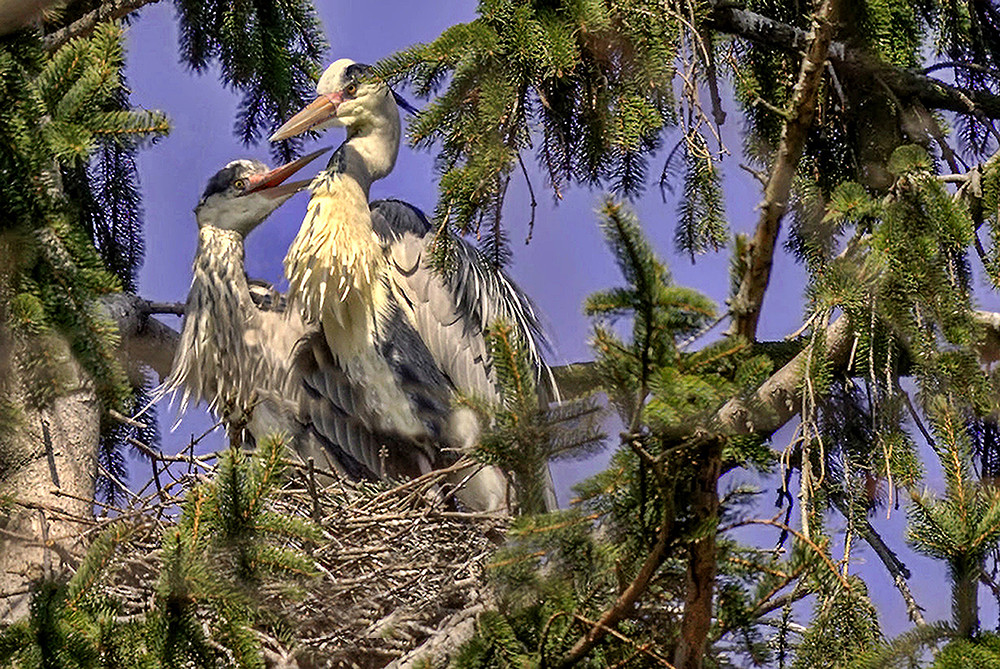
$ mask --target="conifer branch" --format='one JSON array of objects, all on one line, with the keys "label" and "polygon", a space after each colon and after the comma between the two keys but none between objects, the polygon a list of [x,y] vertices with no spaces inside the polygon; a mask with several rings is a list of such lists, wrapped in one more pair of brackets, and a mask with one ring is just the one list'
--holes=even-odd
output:
[{"label": "conifer branch", "polygon": [[636,576],[615,602],[555,665],[559,669],[566,669],[585,657],[599,640],[612,628],[634,611],[635,605],[646,590],[653,577],[667,556],[669,547],[673,543],[674,513],[671,502],[673,495],[672,491],[664,491],[664,510],[655,544],[641,566]]},{"label": "conifer branch", "polygon": [[[892,577],[895,586],[904,600],[910,620],[918,625],[927,624],[921,613],[922,608],[918,605],[906,582],[911,576],[911,572],[893,551],[887,546],[882,538],[867,519],[867,518],[856,519],[858,534],[868,543]],[[844,518],[849,520],[849,509],[844,499],[838,495],[831,495],[831,501]]]},{"label": "conifer branch", "polygon": [[95,9],[72,23],[44,37],[44,47],[50,53],[54,52],[65,43],[74,38],[89,35],[99,23],[121,19],[130,13],[148,4],[159,2],[159,0],[107,0]]},{"label": "conifer branch", "polygon": [[[1000,96],[980,91],[962,88],[911,70],[886,65],[840,42],[830,41],[827,56],[836,65],[866,77],[879,76],[899,99],[917,98],[928,108],[964,113],[971,111],[970,104],[989,118],[1000,118]],[[807,31],[750,11],[734,7],[718,6],[712,12],[708,20],[710,28],[747,39],[756,43],[794,53],[801,51],[809,42]]]},{"label": "conifer branch", "polygon": [[802,61],[798,80],[794,88],[788,116],[765,190],[759,221],[749,247],[749,261],[738,292],[731,307],[733,312],[732,332],[751,341],[755,339],[761,308],[770,277],[775,245],[781,220],[787,210],[791,193],[791,185],[815,114],[818,92],[831,42],[839,4],[838,0],[823,0],[814,16],[811,44]]}]

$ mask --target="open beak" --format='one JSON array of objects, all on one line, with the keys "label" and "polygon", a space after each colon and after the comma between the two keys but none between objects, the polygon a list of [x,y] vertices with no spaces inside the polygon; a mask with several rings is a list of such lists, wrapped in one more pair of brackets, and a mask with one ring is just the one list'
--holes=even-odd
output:
[{"label": "open beak", "polygon": [[309,185],[311,179],[302,180],[285,183],[287,179],[331,148],[327,147],[311,153],[298,159],[259,175],[251,177],[250,184],[243,194],[244,196],[254,193],[259,194],[269,199],[275,199],[295,193]]},{"label": "open beak", "polygon": [[319,96],[291,118],[270,137],[268,141],[275,142],[299,135],[316,126],[336,116],[337,110],[343,100],[342,93],[336,92]]}]

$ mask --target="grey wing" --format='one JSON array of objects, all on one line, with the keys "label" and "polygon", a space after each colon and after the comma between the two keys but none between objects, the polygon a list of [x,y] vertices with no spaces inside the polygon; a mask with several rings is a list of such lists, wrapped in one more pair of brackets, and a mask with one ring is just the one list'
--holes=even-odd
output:
[{"label": "grey wing", "polygon": [[[306,437],[306,443],[324,451],[346,473],[353,478],[374,478],[415,476],[427,470],[429,465],[436,463],[432,452],[421,444],[371,429],[375,422],[363,400],[364,392],[341,368],[330,352],[324,336],[318,330],[304,337],[296,347],[293,382],[301,383],[303,393],[297,413],[301,433]],[[319,455],[313,453],[313,458],[320,462]]]},{"label": "grey wing", "polygon": [[440,368],[457,388],[466,393],[495,401],[499,398],[483,331],[498,318],[510,323],[520,332],[536,371],[539,384],[551,397],[555,395],[553,382],[540,352],[546,345],[535,310],[529,298],[502,272],[492,269],[479,251],[462,237],[455,240],[456,266],[449,276],[443,277],[430,266],[431,225],[420,211],[407,203],[396,200],[381,200],[371,204],[373,229],[381,239],[389,257],[391,278],[401,299],[411,312],[413,324]]}]

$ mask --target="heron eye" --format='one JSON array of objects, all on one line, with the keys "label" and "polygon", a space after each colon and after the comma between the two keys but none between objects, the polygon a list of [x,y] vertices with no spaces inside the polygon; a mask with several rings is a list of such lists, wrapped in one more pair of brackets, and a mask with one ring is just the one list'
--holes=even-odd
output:
[{"label": "heron eye", "polygon": [[349,95],[355,95],[357,91],[357,85],[353,83],[346,85],[344,91]]},{"label": "heron eye", "polygon": [[239,178],[234,183],[234,187],[239,190],[244,190],[247,185],[247,180],[243,178]]}]

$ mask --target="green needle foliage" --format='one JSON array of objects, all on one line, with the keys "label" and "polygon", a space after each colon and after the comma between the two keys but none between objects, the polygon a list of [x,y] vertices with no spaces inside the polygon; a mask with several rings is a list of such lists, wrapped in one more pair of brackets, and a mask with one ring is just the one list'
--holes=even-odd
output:
[{"label": "green needle foliage", "polygon": [[[318,79],[320,60],[328,48],[312,3],[306,0],[237,2],[190,0],[176,0],[181,33],[180,41],[181,57],[194,71],[203,72],[217,61],[225,84],[244,93],[235,129],[246,144],[254,144],[279,126],[315,96],[315,83]],[[273,146],[276,159],[286,162],[296,154],[300,141],[288,140]]]},{"label": "green needle foliage", "polygon": [[[143,252],[142,214],[135,160],[138,149],[166,133],[169,125],[162,113],[132,108],[123,74],[122,28],[104,21],[85,37],[72,39],[50,53],[38,33],[26,30],[0,38],[0,172],[4,176],[0,191],[5,207],[0,222],[0,402],[0,462],[18,458],[7,450],[2,431],[16,429],[21,411],[10,399],[9,379],[26,378],[30,407],[45,406],[67,386],[58,362],[70,352],[94,381],[102,407],[126,412],[145,403],[140,389],[130,388],[115,354],[115,334],[96,307],[97,296],[119,290],[133,291]],[[258,141],[263,131],[277,126],[312,97],[319,61],[326,47],[311,2],[206,3],[178,1],[182,59],[199,72],[218,62],[225,83],[245,93],[236,128],[246,142]],[[154,443],[155,423],[141,436],[105,420],[99,452],[103,467],[120,479],[126,478],[123,452],[129,436]],[[92,9],[94,3],[73,3],[64,11],[46,15],[48,38]],[[107,477],[98,484],[110,502],[119,491]],[[285,142],[275,152],[287,159],[297,147]],[[62,337],[69,343],[70,351],[63,351]]]},{"label": "green needle foliage", "polygon": [[134,579],[122,558],[130,537],[140,527],[125,521],[115,522],[93,542],[75,574],[64,582],[55,577],[35,583],[29,617],[11,625],[0,634],[0,663],[13,669],[47,668],[180,667],[263,667],[259,640],[252,630],[261,620],[261,598],[264,587],[288,586],[316,575],[312,562],[302,551],[302,545],[319,540],[320,530],[307,520],[275,511],[269,501],[283,478],[284,440],[277,438],[265,439],[252,457],[235,449],[223,454],[214,480],[188,490],[178,524],[163,531],[152,609],[139,614],[124,615],[123,605],[107,587],[117,578]]},{"label": "green needle foliage", "polygon": [[[434,41],[407,49],[379,62],[378,71],[391,82],[409,82],[420,97],[439,93],[408,126],[413,146],[436,149],[441,178],[435,217],[440,224],[467,232],[484,226],[494,247],[501,246],[500,216],[507,187],[514,172],[524,167],[524,154],[533,152],[556,197],[571,183],[602,184],[623,195],[637,195],[646,187],[649,157],[661,146],[663,129],[677,127],[679,107],[671,88],[678,55],[684,50],[680,14],[702,16],[708,5],[682,2],[668,10],[645,0],[609,3],[590,0],[557,3],[537,1],[488,0],[480,3],[477,20],[450,28]],[[683,124],[684,160],[688,176],[678,235],[692,253],[724,245],[728,234],[720,194],[720,176],[708,145],[696,124]]]},{"label": "green needle foliage", "polygon": [[[872,653],[858,666],[891,666],[889,658],[912,657],[954,639],[936,655],[935,666],[965,666],[991,656],[991,637],[979,635],[979,588],[986,564],[1000,546],[1000,502],[993,482],[995,454],[993,421],[997,413],[996,378],[981,367],[977,352],[982,336],[972,305],[972,276],[966,255],[972,243],[979,200],[949,193],[935,176],[929,155],[920,147],[905,145],[894,150],[886,164],[893,184],[879,195],[859,184],[846,181],[833,191],[824,219],[834,236],[852,239],[848,252],[836,258],[817,258],[810,290],[816,314],[840,308],[855,325],[854,379],[833,376],[821,367],[809,376],[818,392],[826,394],[816,435],[806,442],[817,472],[823,457],[830,476],[819,496],[846,500],[850,526],[859,528],[869,510],[887,502],[880,482],[887,481],[889,496],[900,486],[909,496],[907,540],[915,550],[945,563],[952,580],[952,621],[946,626],[919,628]],[[942,492],[922,490],[924,464],[905,426],[911,418],[929,425],[919,424],[945,478]],[[898,380],[904,374],[912,376],[918,391],[914,406]],[[822,627],[814,621],[811,632],[823,637]],[[833,643],[836,636],[832,629],[824,644]],[[977,472],[974,458],[980,457],[983,467]]]},{"label": "green needle foliage", "polygon": [[514,492],[520,514],[536,514],[544,512],[549,506],[550,482],[548,471],[548,461],[557,458],[580,458],[591,453],[603,443],[604,435],[595,421],[601,412],[590,398],[561,403],[553,408],[545,407],[539,398],[535,374],[527,348],[515,329],[503,321],[492,323],[486,338],[503,402],[499,409],[473,399],[462,400],[488,419],[490,428],[482,437],[475,451],[482,461],[498,465],[506,472],[512,473]]},{"label": "green needle foliage", "polygon": [[[679,344],[714,320],[714,304],[697,292],[676,285],[642,233],[638,219],[622,205],[608,199],[601,210],[601,227],[626,283],[588,297],[584,310],[596,318],[594,344],[602,386],[629,430],[607,469],[579,485],[576,508],[543,515],[524,515],[515,522],[489,573],[498,595],[498,611],[480,619],[477,636],[466,644],[454,662],[456,667],[553,666],[615,601],[638,575],[660,533],[666,532],[666,549],[658,570],[645,586],[645,594],[617,627],[620,635],[608,636],[591,650],[584,666],[611,666],[618,662],[670,659],[681,625],[678,603],[684,592],[686,551],[712,533],[720,519],[736,520],[753,495],[744,490],[732,491],[716,515],[702,516],[696,502],[704,438],[693,435],[711,430],[711,417],[726,399],[757,382],[770,366],[762,356],[751,355],[747,346],[727,342],[688,354]],[[729,651],[766,661],[771,657],[760,628],[759,601],[796,579],[814,574],[819,584],[803,585],[810,593],[826,587],[819,558],[798,548],[788,564],[765,552],[728,541],[720,544],[719,571],[719,633],[735,639]],[[767,466],[771,458],[758,440],[732,440],[725,445],[728,457]],[[499,414],[500,433],[486,435],[483,444],[498,444],[522,428],[512,414]],[[511,413],[521,402],[527,414],[527,402],[515,393],[505,409]],[[532,378],[515,363],[502,376]],[[493,333],[493,351],[503,350],[503,336]],[[621,337],[618,320],[629,322],[629,337]]]},{"label": "green needle foliage", "polygon": [[[4,177],[0,192],[6,207],[0,225],[0,254],[6,259],[0,271],[0,327],[14,340],[13,370],[29,381],[32,404],[45,405],[61,390],[56,371],[61,353],[53,334],[66,338],[74,356],[93,378],[103,406],[122,409],[131,392],[115,353],[117,342],[112,326],[99,314],[94,300],[101,294],[121,289],[123,280],[131,283],[141,247],[123,254],[109,242],[103,245],[105,264],[92,243],[100,238],[112,239],[115,228],[107,218],[100,222],[83,214],[68,193],[72,178],[64,180],[64,175],[80,175],[92,153],[100,146],[128,151],[148,139],[166,133],[168,126],[162,114],[125,108],[120,73],[123,62],[120,27],[103,23],[89,37],[74,39],[47,57],[37,35],[23,31],[0,39],[0,94],[6,101],[0,115],[1,161]],[[128,227],[134,236],[137,228],[127,220],[114,224]],[[78,186],[90,185],[89,175],[76,180]]]}]

